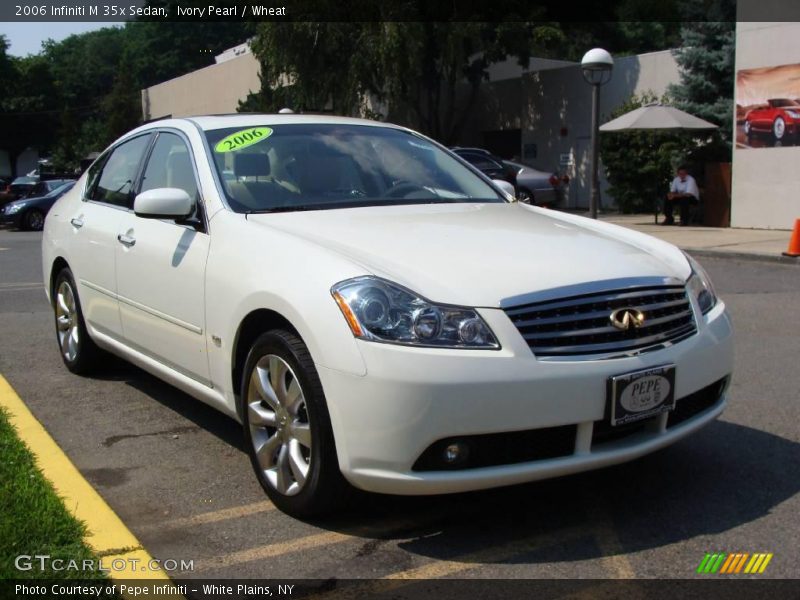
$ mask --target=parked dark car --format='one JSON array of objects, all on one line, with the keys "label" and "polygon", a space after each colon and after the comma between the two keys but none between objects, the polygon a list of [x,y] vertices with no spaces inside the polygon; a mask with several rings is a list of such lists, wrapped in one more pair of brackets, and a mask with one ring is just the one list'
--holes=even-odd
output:
[{"label": "parked dark car", "polygon": [[55,202],[75,185],[75,180],[55,180],[37,183],[38,192],[44,191],[44,195],[34,195],[11,202],[0,208],[0,225],[15,227],[19,229],[39,231],[43,228],[46,215]]},{"label": "parked dark car", "polygon": [[27,196],[39,181],[38,178],[24,176],[15,178],[8,184],[5,187],[0,195],[0,206],[18,199]]},{"label": "parked dark car", "polygon": [[484,149],[479,148],[457,147],[452,147],[452,151],[475,167],[491,179],[499,179],[507,181],[516,187],[516,174],[517,170],[504,164],[504,160],[500,157]]}]

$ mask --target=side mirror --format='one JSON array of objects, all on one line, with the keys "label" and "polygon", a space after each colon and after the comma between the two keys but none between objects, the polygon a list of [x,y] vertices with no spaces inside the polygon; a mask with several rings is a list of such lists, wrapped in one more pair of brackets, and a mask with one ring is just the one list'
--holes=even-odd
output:
[{"label": "side mirror", "polygon": [[194,202],[185,190],[175,188],[156,188],[137,195],[134,201],[134,211],[136,215],[143,218],[164,219],[182,219],[191,215],[194,208]]},{"label": "side mirror", "polygon": [[513,185],[509,182],[504,180],[496,179],[491,180],[507,197],[508,201],[515,201],[515,189]]}]

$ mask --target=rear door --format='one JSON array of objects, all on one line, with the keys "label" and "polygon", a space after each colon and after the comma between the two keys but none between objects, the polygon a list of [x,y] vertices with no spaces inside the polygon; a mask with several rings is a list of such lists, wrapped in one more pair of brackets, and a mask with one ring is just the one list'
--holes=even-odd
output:
[{"label": "rear door", "polygon": [[90,327],[114,338],[120,338],[122,331],[117,301],[115,255],[118,243],[116,238],[121,221],[128,212],[132,202],[133,187],[138,175],[144,155],[153,136],[148,133],[128,140],[116,146],[95,162],[89,170],[83,201],[70,217],[71,227],[71,267],[78,286],[78,291],[85,319]]},{"label": "rear door", "polygon": [[115,243],[118,294],[123,332],[126,343],[171,368],[206,385],[210,385],[205,330],[205,301],[204,290],[205,270],[209,247],[209,237],[203,212],[194,157],[187,139],[178,130],[163,130],[158,133],[143,171],[138,193],[159,188],[183,188],[196,202],[196,214],[186,222],[138,217],[132,212],[126,213],[117,226],[118,239]]}]

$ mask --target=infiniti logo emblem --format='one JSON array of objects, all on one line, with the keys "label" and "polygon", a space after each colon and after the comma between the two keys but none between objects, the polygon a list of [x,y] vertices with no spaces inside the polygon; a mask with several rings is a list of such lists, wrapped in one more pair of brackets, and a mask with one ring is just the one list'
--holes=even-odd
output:
[{"label": "infiniti logo emblem", "polygon": [[645,315],[639,310],[632,308],[621,308],[612,312],[610,316],[610,323],[616,328],[623,331],[641,327],[644,323],[645,319]]}]

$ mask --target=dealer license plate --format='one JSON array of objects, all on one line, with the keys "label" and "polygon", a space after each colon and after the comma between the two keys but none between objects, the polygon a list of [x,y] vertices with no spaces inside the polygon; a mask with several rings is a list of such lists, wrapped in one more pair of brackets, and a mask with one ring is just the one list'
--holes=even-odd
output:
[{"label": "dealer license plate", "polygon": [[649,418],[673,409],[675,405],[674,389],[675,385],[675,365],[666,365],[616,376],[610,377],[608,381],[608,391],[611,409],[610,416],[610,422],[613,427]]}]

